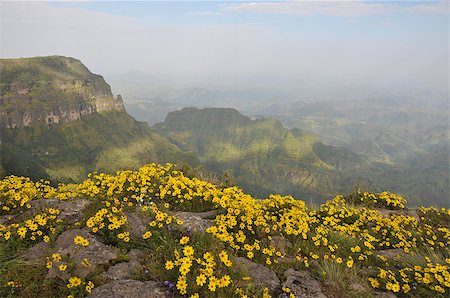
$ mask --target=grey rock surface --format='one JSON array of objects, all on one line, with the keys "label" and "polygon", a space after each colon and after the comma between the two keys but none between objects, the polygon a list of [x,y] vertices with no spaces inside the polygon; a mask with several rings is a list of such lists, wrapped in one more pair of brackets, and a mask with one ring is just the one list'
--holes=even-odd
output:
[{"label": "grey rock surface", "polygon": [[262,265],[253,262],[243,257],[239,257],[235,259],[234,263],[238,269],[242,271],[250,277],[253,284],[256,288],[263,288],[267,287],[270,291],[274,291],[280,287],[280,281],[276,274],[270,269]]},{"label": "grey rock surface", "polygon": [[134,280],[116,280],[118,281],[113,281],[98,287],[94,289],[88,298],[151,298],[160,298],[169,297],[166,292],[164,288],[159,283],[152,281],[143,282]]}]

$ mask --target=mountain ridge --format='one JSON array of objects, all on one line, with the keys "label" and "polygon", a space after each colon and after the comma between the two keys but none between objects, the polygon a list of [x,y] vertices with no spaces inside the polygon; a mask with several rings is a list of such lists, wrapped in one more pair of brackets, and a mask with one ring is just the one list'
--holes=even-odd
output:
[{"label": "mountain ridge", "polygon": [[92,73],[77,59],[59,56],[52,56],[22,59],[0,59],[0,84],[2,92],[0,102],[1,126],[1,175],[26,175],[36,180],[48,179],[54,182],[78,182],[90,172],[98,170],[109,172],[127,168],[137,169],[145,163],[156,162],[177,162],[190,165],[198,165],[198,160],[192,155],[185,153],[155,132],[145,123],[138,122],[125,111],[121,96],[114,99],[110,87],[101,76]]},{"label": "mountain ridge", "polygon": [[348,149],[323,145],[315,135],[299,129],[289,130],[283,127],[278,120],[271,118],[262,118],[253,120],[234,109],[210,108],[201,109],[193,108],[185,108],[178,111],[169,113],[165,121],[154,126],[156,130],[185,151],[194,153],[211,170],[218,172],[229,171],[236,179],[238,184],[255,195],[266,195],[270,192],[317,197],[321,194],[331,195],[338,191],[350,191],[361,182],[353,178],[354,185],[341,187],[347,181],[351,180],[350,172],[364,165],[362,158]]},{"label": "mountain ridge", "polygon": [[48,125],[73,121],[95,112],[124,111],[123,101],[120,95],[114,100],[111,88],[100,75],[94,74],[78,60],[70,57],[58,56],[26,58],[14,59],[0,59],[0,113],[1,117],[0,126],[8,128],[36,126],[42,122]]}]

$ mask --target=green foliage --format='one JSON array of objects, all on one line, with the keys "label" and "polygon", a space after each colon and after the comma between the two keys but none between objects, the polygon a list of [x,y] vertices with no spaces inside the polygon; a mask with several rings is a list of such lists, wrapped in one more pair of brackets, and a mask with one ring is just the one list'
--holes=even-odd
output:
[{"label": "green foliage", "polygon": [[204,109],[186,108],[179,111],[170,113],[164,122],[155,126],[156,130],[167,137],[172,142],[186,151],[195,153],[208,169],[220,175],[227,172],[225,179],[229,179],[253,194],[261,197],[274,192],[293,195],[300,198],[305,197],[315,199],[329,197],[335,192],[349,192],[352,186],[360,184],[359,178],[354,174],[355,168],[365,165],[360,156],[347,149],[323,145],[314,135],[298,129],[290,130],[283,128],[279,121],[272,119],[262,119],[252,120],[233,109]]},{"label": "green foliage", "polygon": [[170,162],[177,161],[195,166],[199,163],[192,155],[181,152],[175,145],[171,144],[148,128],[145,124],[137,122],[125,112],[110,112],[108,113],[96,113],[86,116],[80,120],[57,125],[7,129],[2,130],[2,163],[8,174],[27,175],[34,179],[44,178],[60,182],[70,182],[79,181],[91,171],[100,170],[106,172],[113,172],[120,169],[129,168],[137,168],[148,162]]}]

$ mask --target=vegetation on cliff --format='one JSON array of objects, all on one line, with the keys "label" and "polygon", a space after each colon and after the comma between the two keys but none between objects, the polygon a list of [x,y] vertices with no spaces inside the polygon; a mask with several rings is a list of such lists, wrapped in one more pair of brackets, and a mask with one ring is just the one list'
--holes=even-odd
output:
[{"label": "vegetation on cliff", "polygon": [[146,163],[155,162],[163,163],[168,162],[184,163],[194,166],[199,163],[194,156],[184,153],[152,130],[146,124],[138,122],[125,112],[121,98],[114,99],[110,87],[101,76],[92,73],[77,59],[59,56],[15,59],[0,59],[0,116],[1,158],[0,177],[7,175],[24,175],[36,180],[43,178],[55,183],[60,182],[80,182],[90,172],[96,170],[111,172],[121,169],[136,169]]},{"label": "vegetation on cliff", "polygon": [[10,128],[36,126],[42,123],[48,124],[69,122],[95,112],[108,111],[124,111],[122,99],[114,99],[110,87],[101,76],[92,73],[77,59],[59,56],[49,56],[41,57],[14,59],[0,59],[0,109],[1,119],[0,126]]},{"label": "vegetation on cliff", "polygon": [[235,179],[237,184],[252,194],[260,196],[266,196],[274,192],[317,199],[331,196],[341,192],[347,192],[360,185],[368,184],[368,178],[363,175],[355,175],[359,168],[366,165],[360,156],[347,149],[323,145],[315,135],[298,129],[290,130],[285,128],[275,119],[266,118],[253,120],[234,109],[212,108],[203,109],[185,108],[179,111],[169,113],[165,121],[155,126],[156,130],[182,149],[193,153],[211,170],[219,173],[226,172]]},{"label": "vegetation on cliff", "polygon": [[[317,207],[310,206],[289,196],[272,195],[259,201],[238,188],[212,184],[183,172],[170,164],[160,165],[150,164],[135,171],[125,170],[114,174],[94,173],[80,184],[61,184],[54,188],[44,181],[34,182],[25,177],[9,176],[0,182],[0,294],[5,297],[82,297],[89,295],[96,298],[119,282],[124,289],[129,282],[138,287],[152,285],[152,290],[161,296],[214,297],[300,297],[313,290],[317,297],[371,297],[388,292],[400,297],[446,297],[450,289],[450,210],[422,207],[415,210],[405,209],[406,200],[389,192],[376,193],[358,192],[348,196],[338,196]],[[307,279],[315,285],[312,290],[303,284]]]},{"label": "vegetation on cliff", "polygon": [[86,116],[79,120],[52,126],[42,125],[31,127],[2,130],[2,149],[1,162],[8,174],[29,176],[37,180],[41,178],[49,179],[53,182],[80,182],[91,171],[98,170],[110,173],[120,169],[136,169],[146,163],[155,162],[163,163],[176,161],[194,166],[198,164],[197,159],[190,154],[185,153],[153,131],[145,124],[136,121],[125,112],[94,113]]}]

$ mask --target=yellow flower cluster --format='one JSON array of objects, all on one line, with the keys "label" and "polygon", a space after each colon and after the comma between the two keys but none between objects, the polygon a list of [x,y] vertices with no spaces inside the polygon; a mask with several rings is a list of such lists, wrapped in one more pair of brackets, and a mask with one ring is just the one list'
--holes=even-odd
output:
[{"label": "yellow flower cluster", "polygon": [[34,199],[41,195],[39,188],[30,178],[21,177],[13,176],[9,176],[0,181],[0,214],[6,214],[10,213],[16,209],[20,208],[22,209],[29,208],[32,206],[28,203]]},{"label": "yellow flower cluster", "polygon": [[221,214],[216,217],[215,225],[207,229],[207,232],[213,235],[237,251],[241,251],[244,256],[251,259],[255,257],[264,260],[269,265],[278,260],[274,257],[281,257],[281,252],[277,251],[270,243],[273,235],[278,235],[282,237],[299,237],[306,239],[309,231],[308,216],[305,205],[303,201],[295,200],[289,196],[271,195],[268,199],[262,200],[257,200],[248,195],[244,194],[240,189],[234,187],[224,189],[220,196],[216,195],[212,200],[226,210],[226,214]]},{"label": "yellow flower cluster", "polygon": [[[353,270],[368,266],[379,267],[378,275],[366,276],[372,287],[404,294],[417,293],[429,296],[447,294],[449,289],[448,263],[426,261],[427,266],[416,264],[412,266],[383,256],[379,251],[394,249],[410,256],[417,250],[429,250],[445,256],[449,256],[450,238],[450,210],[422,207],[417,209],[417,216],[405,209],[406,201],[401,197],[385,191],[377,194],[359,192],[348,197],[338,196],[315,209],[308,209],[303,201],[288,196],[272,195],[265,199],[257,200],[237,187],[220,188],[208,182],[186,176],[169,164],[159,165],[151,164],[134,171],[119,171],[114,174],[93,173],[81,184],[60,185],[54,189],[46,181],[34,182],[27,178],[11,176],[0,182],[0,205],[2,214],[10,214],[27,208],[33,200],[54,197],[63,200],[79,197],[88,197],[93,201],[86,220],[79,221],[108,243],[130,248],[129,212],[140,212],[149,222],[143,235],[134,242],[152,246],[156,240],[165,241],[171,237],[178,249],[174,253],[174,259],[165,262],[166,273],[173,278],[174,286],[181,295],[201,296],[206,293],[221,296],[232,283],[230,275],[232,263],[227,251],[270,266],[277,263],[288,254],[301,266],[314,268],[321,262],[333,262],[345,270]],[[183,222],[172,215],[176,211],[202,211],[216,209],[217,215],[206,232],[223,243],[224,249],[218,253],[196,245],[195,237],[175,236],[172,229],[175,224],[179,225]],[[0,226],[0,241],[17,240],[39,240],[50,241],[50,236],[56,232],[59,211],[49,208],[43,213],[8,226]],[[46,261],[48,269],[55,264],[60,271],[71,271],[56,255]],[[76,288],[83,283],[76,276],[69,279],[68,288]],[[80,246],[89,246],[89,241],[81,236],[76,236],[73,241]],[[285,240],[288,246],[282,249],[276,244]],[[239,288],[235,294],[245,297],[245,291]],[[88,283],[84,289],[88,293],[94,287]]]},{"label": "yellow flower cluster", "polygon": [[133,206],[134,203],[141,203],[151,198],[158,191],[158,187],[163,181],[167,179],[166,175],[172,166],[171,164],[161,165],[150,164],[142,167],[137,171],[119,171],[114,175],[109,175],[104,173],[96,174],[90,174],[86,180],[77,187],[77,191],[82,194],[92,197],[102,197],[109,200],[116,198],[120,199],[123,202],[129,207]]},{"label": "yellow flower cluster", "polygon": [[83,237],[79,235],[78,235],[74,237],[74,243],[78,245],[83,246],[85,247],[89,245],[91,243],[88,240]]},{"label": "yellow flower cluster", "polygon": [[74,197],[76,196],[78,192],[74,184],[70,184],[66,185],[62,184],[55,188],[51,186],[49,181],[41,180],[37,182],[33,182],[29,177],[8,176],[1,180],[0,181],[0,215],[9,214],[30,208],[31,207],[30,203],[32,200],[54,198],[62,200]]},{"label": "yellow flower cluster", "polygon": [[433,226],[439,225],[440,226],[450,226],[450,209],[446,209],[444,208],[438,209],[434,207],[419,207],[417,211],[418,216],[420,217],[421,221],[430,225]]},{"label": "yellow flower cluster", "polygon": [[15,223],[8,225],[4,225],[0,224],[0,241],[6,241],[18,238],[22,240],[29,240],[33,242],[37,241],[41,241],[50,242],[50,236],[56,232],[55,227],[57,223],[57,216],[60,212],[59,210],[51,208],[47,208],[43,213],[37,214],[31,218],[27,219],[20,223]]},{"label": "yellow flower cluster", "polygon": [[178,267],[178,274],[176,286],[181,295],[187,295],[189,286],[189,292],[192,292],[191,295],[198,295],[198,292],[206,289],[210,292],[216,292],[217,289],[228,287],[232,282],[230,275],[224,274],[218,278],[217,273],[221,271],[221,264],[227,267],[231,267],[232,263],[225,251],[221,251],[219,254],[220,263],[217,262],[214,254],[210,252],[206,252],[197,256],[193,247],[189,245],[184,245],[181,253],[177,250],[174,251],[175,260],[168,260],[165,265],[166,270],[173,270]]},{"label": "yellow flower cluster", "polygon": [[95,287],[93,282],[92,281],[88,281],[88,282],[85,287],[85,289],[86,293],[90,294],[94,288]]},{"label": "yellow flower cluster", "polygon": [[356,195],[351,196],[348,198],[350,202],[356,205],[362,205],[373,208],[384,208],[394,210],[400,209],[404,209],[406,204],[406,200],[402,197],[398,195],[388,192],[387,191],[375,194],[375,193],[364,192],[358,191]]},{"label": "yellow flower cluster", "polygon": [[[127,219],[123,212],[123,209],[114,206],[111,208],[103,208],[97,211],[95,215],[89,218],[86,222],[86,226],[91,229],[92,233],[96,233],[103,230],[103,231],[112,230],[110,231],[119,230],[127,223]],[[107,202],[106,201],[107,205],[111,206],[111,203]]]},{"label": "yellow flower cluster", "polygon": [[13,280],[9,281],[6,284],[7,287],[16,288],[20,288],[21,286],[21,284],[19,282],[15,281],[11,281]]},{"label": "yellow flower cluster", "polygon": [[432,263],[430,259],[427,256],[427,263],[425,267],[419,266],[414,266],[413,268],[407,267],[400,269],[390,269],[386,270],[379,267],[378,275],[374,278],[373,277],[369,278],[372,287],[377,288],[386,288],[385,289],[396,293],[400,292],[406,294],[413,292],[419,293],[423,290],[430,290],[436,294],[433,295],[448,294],[450,289],[450,279],[449,264],[444,264]]}]

